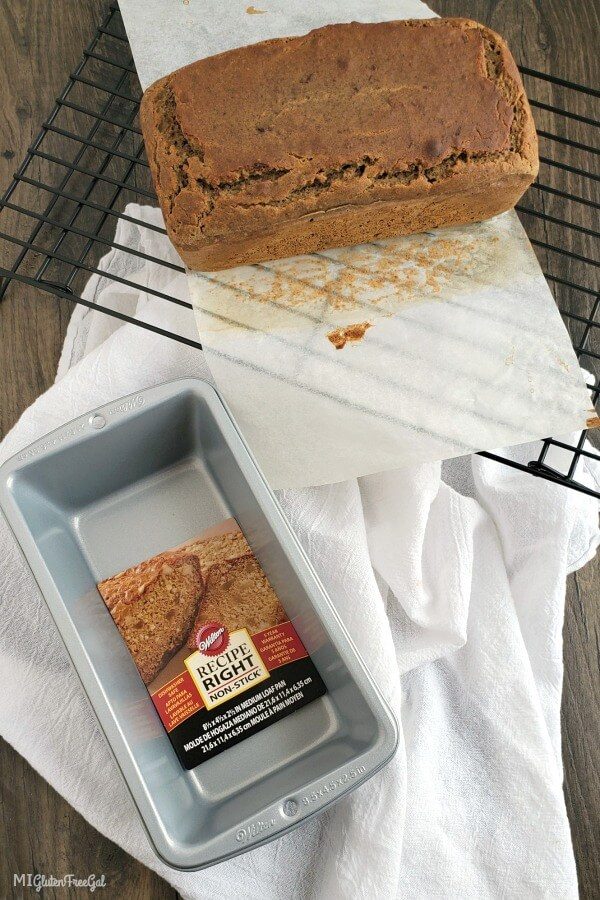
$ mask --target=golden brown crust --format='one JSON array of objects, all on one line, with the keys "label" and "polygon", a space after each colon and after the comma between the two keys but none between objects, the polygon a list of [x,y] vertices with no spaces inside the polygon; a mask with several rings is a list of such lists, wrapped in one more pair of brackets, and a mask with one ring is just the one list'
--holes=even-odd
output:
[{"label": "golden brown crust", "polygon": [[208,538],[194,539],[185,543],[180,549],[197,556],[204,579],[206,579],[210,567],[216,563],[240,557],[252,552],[242,531],[234,531],[221,534]]},{"label": "golden brown crust", "polygon": [[199,562],[195,554],[174,552],[162,554],[116,575],[100,583],[98,588],[131,653],[144,682],[149,685],[185,641],[196,616],[204,585]]},{"label": "golden brown crust", "polygon": [[287,620],[285,611],[256,558],[250,552],[236,558],[222,561],[211,566],[206,577],[206,585],[199,611],[188,639],[188,647],[196,649],[195,636],[200,625],[210,622],[217,622],[226,626],[230,632],[246,627],[251,635]]},{"label": "golden brown crust", "polygon": [[432,19],[368,24],[330,25],[300,37],[268,41],[197,62],[158,81],[145,92],[140,116],[150,164],[169,235],[188,267],[209,270],[404,234],[433,227],[477,221],[505,210],[514,204],[537,174],[537,138],[518,71],[503,39],[480,24],[464,19]]}]

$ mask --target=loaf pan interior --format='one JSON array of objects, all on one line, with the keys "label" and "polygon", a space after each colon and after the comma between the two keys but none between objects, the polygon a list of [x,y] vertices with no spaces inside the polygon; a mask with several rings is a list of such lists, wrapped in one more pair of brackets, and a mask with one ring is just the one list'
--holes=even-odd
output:
[{"label": "loaf pan interior", "polygon": [[[183,381],[137,396],[123,415],[97,410],[94,428],[83,420],[74,437],[10,469],[2,484],[4,502],[53,615],[119,763],[155,848],[166,861],[180,868],[194,868],[242,850],[239,827],[269,813],[269,838],[325,805],[301,799],[308,787],[325,782],[330,775],[363,759],[367,776],[388,758],[395,743],[393,724],[378,708],[359,662],[353,659],[332,618],[323,615],[321,589],[215,391],[201,382]],[[97,582],[198,534],[231,515],[236,518],[314,660],[327,688],[328,694],[188,772],[181,767],[130,656],[96,588]],[[286,818],[280,808],[287,797],[299,802],[296,817]]]}]

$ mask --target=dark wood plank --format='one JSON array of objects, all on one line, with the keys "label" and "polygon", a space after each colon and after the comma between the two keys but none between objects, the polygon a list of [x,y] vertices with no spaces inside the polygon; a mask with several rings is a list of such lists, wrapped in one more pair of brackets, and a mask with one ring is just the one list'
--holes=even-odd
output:
[{"label": "dark wood plank", "polygon": [[[58,877],[71,873],[80,878],[105,875],[106,887],[95,892],[94,896],[113,900],[149,898],[153,900],[174,900],[179,896],[168,884],[101,835],[65,802],[19,755],[3,743],[0,759],[0,896],[17,898],[37,896],[34,891],[14,884],[14,874],[43,874]],[[58,900],[89,897],[88,889],[66,888],[45,888],[41,896]]]},{"label": "dark wood plank", "polygon": [[[7,745],[0,744],[0,896],[11,896],[12,872],[81,873],[106,873],[109,888],[102,896],[167,898],[177,896],[167,885],[98,834]],[[0,77],[5,86],[0,131],[0,190],[5,186],[33,138],[108,4],[102,0],[53,0],[0,0]],[[567,802],[578,865],[582,898],[597,898],[600,894],[600,689],[600,564],[597,560],[569,579],[565,633],[565,682],[563,726]],[[431,4],[441,15],[462,15],[481,20],[506,36],[518,62],[576,81],[599,85],[597,46],[599,0],[583,4],[549,0],[539,4],[531,0],[432,0]],[[0,434],[4,434],[28,405],[52,382],[71,307],[49,296],[14,284],[0,308]],[[529,221],[528,225],[542,238],[583,253],[592,251],[591,239]],[[549,85],[536,86],[539,100],[559,105],[568,101],[572,110],[589,115],[588,99]],[[560,217],[575,213],[582,225],[596,225],[593,217],[546,195],[530,198],[535,208]],[[563,277],[585,279],[590,276],[585,266],[544,254],[541,262]],[[562,289],[556,297],[565,308],[581,312],[590,301]],[[586,142],[586,126],[560,121],[569,138]],[[537,116],[541,127],[556,127],[557,119]],[[572,191],[582,187],[575,177],[565,179]],[[0,244],[2,265],[11,257],[6,247]],[[44,896],[77,896],[77,892],[59,891]],[[577,339],[579,326],[573,325],[572,334]],[[37,171],[44,173],[44,162],[39,162]]]},{"label": "dark wood plank", "polygon": [[[600,895],[600,687],[600,562],[598,558],[569,579],[564,637],[565,683],[562,712],[565,791],[577,863],[581,897],[596,900]],[[467,15],[488,24],[506,37],[518,63],[576,82],[597,87],[600,82],[600,64],[597,51],[597,43],[600,24],[600,4],[596,1],[583,4],[548,0],[544,2],[495,2],[483,0],[437,0],[431,4],[437,12],[447,15]],[[598,117],[599,106],[583,94],[526,79],[526,85],[538,100],[584,115]],[[597,240],[525,217],[526,226],[537,238],[583,254],[598,257]],[[598,230],[597,213],[558,198],[530,191],[527,200],[535,209]],[[543,267],[554,274],[597,289],[597,275],[588,266],[541,251],[537,254]],[[597,144],[597,135],[588,126],[534,110],[538,128],[561,133],[574,141]],[[541,173],[546,183],[592,198],[591,182],[544,168]],[[554,293],[561,307],[581,315],[589,314],[593,298],[559,287]],[[578,165],[598,172],[597,162],[589,153],[564,150],[555,145],[554,158],[565,161],[569,152]],[[582,325],[573,322],[569,329],[574,340],[581,339]],[[600,349],[598,335],[594,333],[589,346],[597,353]],[[592,361],[584,359],[583,363],[592,369]]]},{"label": "dark wood plank", "polygon": [[[165,882],[99,834],[54,791],[30,766],[5,743],[0,741],[0,897],[36,895],[19,887],[13,889],[13,873],[75,874],[84,877],[91,873],[106,874],[107,888],[96,895],[108,898],[177,898],[177,893]],[[54,0],[2,0],[0,7],[0,80],[3,84],[0,123],[0,191],[4,189],[48,113],[108,6],[104,0]],[[52,383],[72,307],[48,295],[14,284],[0,306],[0,434],[4,434],[28,405]],[[86,890],[46,889],[43,897],[88,897]],[[0,242],[1,264],[7,264],[14,251]],[[47,169],[42,161],[36,165],[38,177]]]},{"label": "dark wood plank", "polygon": [[581,897],[596,900],[600,895],[600,743],[598,738],[600,733],[600,566],[597,559],[569,578],[567,589],[567,607],[564,631],[565,672],[562,711],[563,733],[563,754],[565,773],[565,794],[578,868]]}]

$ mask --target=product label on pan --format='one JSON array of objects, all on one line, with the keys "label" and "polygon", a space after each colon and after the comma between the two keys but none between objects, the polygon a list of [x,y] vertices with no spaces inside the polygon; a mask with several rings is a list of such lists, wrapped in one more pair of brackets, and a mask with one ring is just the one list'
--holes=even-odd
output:
[{"label": "product label on pan", "polygon": [[162,553],[99,584],[100,591],[132,655],[180,761],[188,770],[325,694],[324,683],[278,597],[234,520],[230,520],[177,548]]},{"label": "product label on pan", "polygon": [[[205,707],[209,710],[229,700],[270,677],[269,673],[246,628],[232,632],[231,637],[226,627],[218,623],[211,623],[208,640],[202,636],[206,629],[200,630],[197,640],[199,649],[185,660],[185,665],[193,680],[204,703]],[[221,649],[215,650],[215,642],[221,644]]]}]

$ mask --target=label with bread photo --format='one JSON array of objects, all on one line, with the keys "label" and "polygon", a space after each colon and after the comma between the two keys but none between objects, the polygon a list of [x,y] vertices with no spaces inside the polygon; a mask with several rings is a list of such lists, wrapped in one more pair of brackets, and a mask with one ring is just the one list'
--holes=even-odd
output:
[{"label": "label with bread photo", "polygon": [[299,636],[235,520],[230,519],[180,546],[163,552],[98,584],[98,589],[131,654],[182,765],[188,770],[323,695],[327,691]]}]

